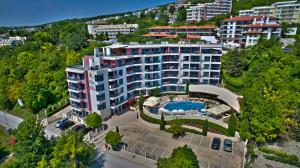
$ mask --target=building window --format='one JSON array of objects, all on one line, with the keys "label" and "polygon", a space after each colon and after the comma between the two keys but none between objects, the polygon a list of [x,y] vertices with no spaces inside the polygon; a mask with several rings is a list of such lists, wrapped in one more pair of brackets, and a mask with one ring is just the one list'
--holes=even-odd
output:
[{"label": "building window", "polygon": [[97,101],[101,101],[105,100],[105,94],[100,94],[102,95],[97,95],[97,97],[96,95]]},{"label": "building window", "polygon": [[208,64],[204,64],[204,69],[210,69],[210,65]]},{"label": "building window", "polygon": [[101,103],[103,104],[98,105],[98,110],[105,110],[106,108],[106,103]]},{"label": "building window", "polygon": [[103,74],[99,74],[101,75],[95,75],[95,80],[96,82],[100,82],[104,80],[104,78]]},{"label": "building window", "polygon": [[204,61],[209,62],[210,62],[210,56],[205,56],[204,59]]},{"label": "building window", "polygon": [[104,91],[104,84],[101,84],[99,85],[96,86],[96,91]]},{"label": "building window", "polygon": [[183,69],[189,69],[189,64],[183,64]]},{"label": "building window", "polygon": [[204,72],[203,75],[205,77],[209,77],[209,72]]}]

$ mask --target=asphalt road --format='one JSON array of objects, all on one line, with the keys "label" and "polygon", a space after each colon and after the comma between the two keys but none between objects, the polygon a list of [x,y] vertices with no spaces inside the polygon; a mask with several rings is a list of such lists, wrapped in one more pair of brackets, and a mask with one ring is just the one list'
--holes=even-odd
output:
[{"label": "asphalt road", "polygon": [[109,153],[106,153],[99,158],[97,160],[94,164],[89,167],[91,168],[146,168],[145,166],[136,162],[132,161],[129,160],[115,154],[111,153],[107,152]]},{"label": "asphalt road", "polygon": [[[23,120],[22,118],[12,115],[8,113],[4,113],[4,112],[0,110],[0,125],[1,125],[5,127],[9,127],[14,129],[18,127],[18,126]],[[45,128],[45,135],[50,138],[52,136],[57,136],[59,135],[55,132],[54,132],[47,128]]]},{"label": "asphalt road", "polygon": [[[4,112],[0,110],[0,125],[7,127],[13,128],[13,129],[18,127],[19,123],[20,123],[24,120],[22,118],[12,115],[8,113],[4,113]],[[6,120],[7,118],[7,122]]]}]

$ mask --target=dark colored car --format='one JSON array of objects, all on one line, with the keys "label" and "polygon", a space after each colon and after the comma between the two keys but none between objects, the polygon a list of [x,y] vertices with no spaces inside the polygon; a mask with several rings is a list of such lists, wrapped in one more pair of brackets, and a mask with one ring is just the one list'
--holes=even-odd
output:
[{"label": "dark colored car", "polygon": [[215,150],[219,150],[220,149],[221,139],[219,138],[213,138],[213,139],[212,143],[211,148]]},{"label": "dark colored car", "polygon": [[59,120],[58,120],[55,126],[57,128],[59,128],[69,120],[67,118],[63,118]]},{"label": "dark colored car", "polygon": [[75,123],[71,121],[68,121],[66,122],[60,125],[62,126],[58,127],[62,130],[65,130],[70,127],[74,125],[75,125]]},{"label": "dark colored car", "polygon": [[91,128],[88,128],[83,125],[76,125],[70,129],[73,131],[76,131],[81,132],[85,135],[86,134],[92,130]]},{"label": "dark colored car", "polygon": [[228,139],[225,139],[224,142],[224,151],[228,152],[232,152],[232,140]]}]

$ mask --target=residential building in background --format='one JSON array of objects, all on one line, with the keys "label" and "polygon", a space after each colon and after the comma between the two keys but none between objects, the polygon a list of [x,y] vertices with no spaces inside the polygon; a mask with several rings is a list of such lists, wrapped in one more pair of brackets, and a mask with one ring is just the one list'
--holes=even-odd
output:
[{"label": "residential building in background", "polygon": [[162,93],[184,93],[186,84],[205,84],[218,85],[220,81],[221,58],[222,52],[221,45],[217,44],[175,44],[161,43],[163,44],[125,45],[116,44],[109,46],[103,47],[100,53],[96,48],[93,56],[84,56],[82,66],[73,66],[66,69],[70,100],[72,111],[70,115],[72,119],[78,122],[84,122],[83,118],[91,112],[97,112],[105,119],[128,108],[142,94],[149,94],[149,91],[156,88],[160,89]]},{"label": "residential building in background", "polygon": [[99,22],[88,22],[88,30],[89,34],[93,35],[95,37],[98,35],[102,34],[100,33],[107,34],[108,34],[108,38],[111,39],[116,39],[118,33],[119,34],[128,34],[137,30],[139,26],[137,25],[139,24],[125,24],[127,23],[114,25],[109,25]]},{"label": "residential building in background", "polygon": [[199,4],[196,6],[192,6],[187,9],[187,21],[192,22],[197,22],[201,20],[208,20],[214,17],[215,16],[225,14],[229,14],[231,13],[232,5],[232,0],[216,0],[213,2],[209,3]]},{"label": "residential building in background", "polygon": [[27,38],[25,37],[15,36],[13,37],[8,37],[8,39],[6,38],[0,38],[0,47],[5,46],[15,46],[13,45],[23,44],[24,42],[24,40],[25,42]]},{"label": "residential building in background", "polygon": [[278,19],[274,17],[258,16],[240,16],[238,17],[233,17],[223,20],[221,24],[220,31],[221,39],[222,43],[237,43],[241,45],[243,47],[252,46],[256,44],[260,36],[263,35],[268,39],[269,39],[273,36],[274,37],[280,37],[281,33],[281,26],[278,21]]},{"label": "residential building in background", "polygon": [[300,3],[299,3],[296,1],[284,1],[282,2],[278,2],[274,3],[270,6],[266,6],[254,7],[252,9],[248,10],[240,10],[239,12],[239,16],[264,16],[262,15],[277,17],[282,24],[282,22],[295,23],[300,23]]}]

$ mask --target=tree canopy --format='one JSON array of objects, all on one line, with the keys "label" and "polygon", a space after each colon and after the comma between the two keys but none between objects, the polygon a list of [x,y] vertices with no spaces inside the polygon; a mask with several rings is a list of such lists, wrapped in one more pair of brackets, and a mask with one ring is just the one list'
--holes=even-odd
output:
[{"label": "tree canopy", "polygon": [[[299,58],[300,54],[296,49],[291,53],[284,53],[277,39],[266,40],[264,39],[260,39],[258,44],[254,47],[241,50],[234,50],[230,51],[222,58],[223,72],[225,86],[232,90],[240,92],[243,96],[241,103],[241,120],[247,120],[250,133],[257,142],[264,142],[268,140],[273,140],[287,133],[287,130],[292,130],[292,128],[298,128],[299,124],[296,120],[296,116],[298,112],[300,102],[298,98],[300,95],[300,62]],[[298,39],[294,46],[298,45],[299,39]],[[233,66],[234,63],[236,67]]]},{"label": "tree canopy", "polygon": [[158,159],[157,163],[157,167],[160,168],[198,168],[198,162],[197,157],[193,151],[185,145],[185,146],[174,149],[170,157],[168,158],[162,158]]},{"label": "tree canopy", "polygon": [[100,115],[96,113],[93,113],[91,114],[86,117],[86,121],[85,121],[88,127],[97,128],[101,126],[102,124],[102,119]]},{"label": "tree canopy", "polygon": [[113,146],[119,144],[121,141],[122,136],[117,132],[111,131],[109,131],[105,136],[105,142],[108,144]]}]

